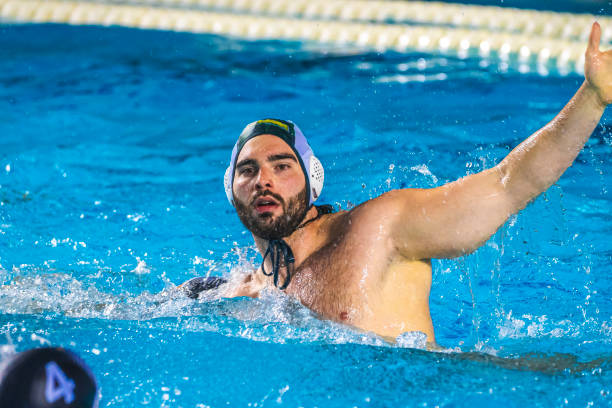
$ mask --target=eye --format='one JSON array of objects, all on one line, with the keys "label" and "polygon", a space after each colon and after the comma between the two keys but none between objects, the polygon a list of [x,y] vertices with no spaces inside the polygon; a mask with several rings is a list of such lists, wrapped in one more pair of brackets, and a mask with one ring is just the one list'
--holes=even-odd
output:
[{"label": "eye", "polygon": [[286,170],[291,168],[290,164],[286,163],[281,163],[276,166],[278,170]]},{"label": "eye", "polygon": [[241,167],[238,171],[239,175],[249,176],[254,174],[255,170],[253,167],[248,167],[244,166],[246,167]]}]

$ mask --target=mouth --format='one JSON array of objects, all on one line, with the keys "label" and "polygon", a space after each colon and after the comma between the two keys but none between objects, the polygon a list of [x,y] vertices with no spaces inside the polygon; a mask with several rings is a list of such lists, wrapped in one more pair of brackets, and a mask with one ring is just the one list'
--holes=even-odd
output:
[{"label": "mouth", "polygon": [[257,213],[260,214],[268,213],[272,212],[281,205],[276,200],[271,197],[267,196],[263,196],[256,199],[254,203],[254,207]]}]

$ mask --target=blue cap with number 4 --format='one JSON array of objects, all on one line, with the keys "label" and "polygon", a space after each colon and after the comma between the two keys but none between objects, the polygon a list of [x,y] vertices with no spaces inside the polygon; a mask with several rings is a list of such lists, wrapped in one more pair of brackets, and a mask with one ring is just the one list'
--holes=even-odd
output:
[{"label": "blue cap with number 4", "polygon": [[37,348],[20,353],[0,363],[0,407],[23,408],[98,408],[98,392],[95,378],[83,360],[71,351],[61,348]]}]

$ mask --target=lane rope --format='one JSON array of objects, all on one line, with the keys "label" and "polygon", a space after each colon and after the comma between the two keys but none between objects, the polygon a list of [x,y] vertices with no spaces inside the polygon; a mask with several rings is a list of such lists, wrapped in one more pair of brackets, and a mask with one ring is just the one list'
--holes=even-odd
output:
[{"label": "lane rope", "polygon": [[[9,21],[42,23],[47,22],[80,25],[115,25],[147,29],[155,29],[224,35],[247,39],[273,39],[310,41],[337,46],[356,46],[383,52],[389,50],[401,52],[419,51],[436,54],[449,54],[461,57],[478,56],[482,58],[516,62],[526,67],[535,65],[556,68],[562,73],[583,73],[586,42],[533,36],[529,34],[491,31],[482,29],[393,24],[371,24],[332,20],[312,20],[236,14],[177,8],[152,7],[71,1],[0,0],[0,19]],[[273,0],[254,0],[264,4],[272,4]],[[191,0],[181,0],[186,3]]]},{"label": "lane rope", "polygon": [[[210,11],[232,12],[260,14],[278,17],[320,19],[361,22],[396,23],[412,23],[442,25],[471,29],[480,29],[549,37],[557,39],[587,41],[592,21],[598,20],[602,26],[602,42],[609,43],[612,39],[612,18],[605,16],[543,11],[437,2],[409,1],[333,0],[111,0],[111,2],[135,5],[200,8]],[[86,0],[96,2],[101,0]]]}]

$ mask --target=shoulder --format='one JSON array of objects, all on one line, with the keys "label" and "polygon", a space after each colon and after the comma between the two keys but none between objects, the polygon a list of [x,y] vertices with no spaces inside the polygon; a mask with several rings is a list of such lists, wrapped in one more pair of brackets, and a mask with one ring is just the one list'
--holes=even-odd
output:
[{"label": "shoulder", "polygon": [[326,241],[334,241],[340,238],[347,239],[354,238],[360,242],[370,239],[379,239],[385,234],[392,235],[397,224],[409,222],[407,214],[411,214],[415,212],[406,210],[408,203],[416,201],[423,201],[420,197],[422,190],[404,189],[390,191],[367,201],[349,210],[343,210],[325,215],[319,224],[319,235],[327,237]]},{"label": "shoulder", "polygon": [[[368,242],[373,245],[389,243],[389,249],[394,247],[393,238],[397,237],[402,229],[411,229],[416,220],[423,216],[423,211],[428,212],[427,208],[431,203],[431,190],[425,189],[403,189],[399,190],[392,190],[365,202],[349,210],[343,210],[325,215],[317,226],[319,235],[324,243],[336,242],[340,239],[352,243],[361,243]],[[385,236],[391,240],[384,240]]]},{"label": "shoulder", "polygon": [[353,221],[358,221],[364,223],[375,223],[378,225],[382,222],[388,222],[393,223],[399,218],[406,218],[407,210],[411,209],[416,209],[418,205],[423,203],[428,190],[420,189],[403,189],[399,190],[392,190],[361,204],[348,212],[348,217]]},{"label": "shoulder", "polygon": [[390,257],[400,253],[404,259],[408,254],[411,259],[415,257],[406,249],[415,246],[414,239],[418,240],[422,236],[420,232],[422,220],[430,216],[431,206],[435,200],[432,196],[432,191],[428,189],[403,189],[401,190],[392,190],[365,202],[348,212],[346,216],[348,227],[346,238],[352,237],[355,242],[367,242],[384,250],[385,247]]}]

